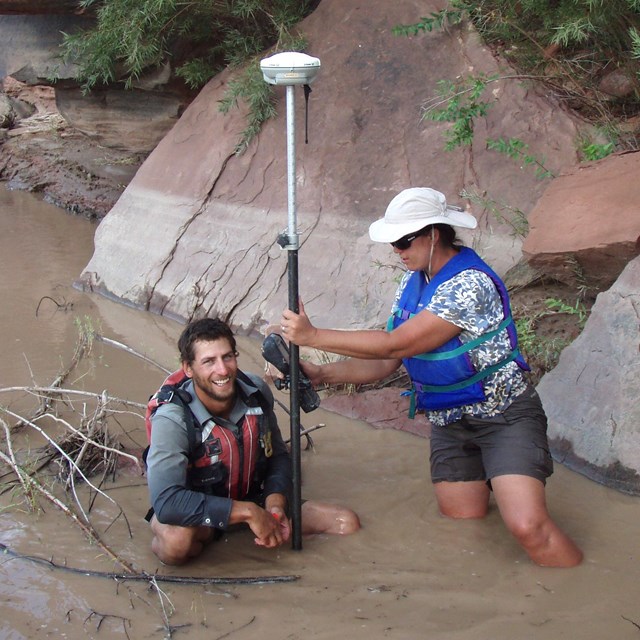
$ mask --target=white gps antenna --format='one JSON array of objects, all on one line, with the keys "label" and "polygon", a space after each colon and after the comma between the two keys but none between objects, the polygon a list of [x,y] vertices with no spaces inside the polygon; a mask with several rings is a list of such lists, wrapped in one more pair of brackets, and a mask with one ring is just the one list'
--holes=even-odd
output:
[{"label": "white gps antenna", "polygon": [[291,85],[301,85],[310,84],[315,78],[320,68],[321,64],[319,59],[303,53],[297,52],[282,52],[261,60],[260,65],[264,80],[269,84],[286,86]]}]

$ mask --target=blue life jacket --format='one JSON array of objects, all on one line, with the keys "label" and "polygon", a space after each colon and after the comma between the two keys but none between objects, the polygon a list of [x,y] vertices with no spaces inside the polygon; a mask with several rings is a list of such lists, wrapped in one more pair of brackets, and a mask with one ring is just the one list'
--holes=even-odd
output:
[{"label": "blue life jacket", "polygon": [[[439,286],[464,270],[473,269],[483,272],[491,278],[497,289],[501,299],[504,319],[496,329],[464,343],[457,336],[430,352],[402,359],[412,381],[410,417],[414,415],[417,409],[442,410],[486,401],[483,380],[510,362],[515,361],[521,369],[528,371],[529,367],[518,350],[516,328],[512,318],[508,294],[505,285],[496,273],[471,249],[464,247],[427,283],[422,271],[416,271],[409,278],[397,303],[397,307],[388,322],[387,330],[393,330],[425,308]],[[470,350],[493,338],[506,328],[511,346],[511,352],[504,360],[477,371],[469,355]]]}]

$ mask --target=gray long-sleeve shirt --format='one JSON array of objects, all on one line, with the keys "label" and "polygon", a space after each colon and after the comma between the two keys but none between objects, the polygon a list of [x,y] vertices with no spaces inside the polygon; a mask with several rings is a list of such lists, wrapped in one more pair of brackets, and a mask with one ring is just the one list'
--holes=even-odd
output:
[{"label": "gray long-sleeve shirt", "polygon": [[[188,480],[189,450],[189,440],[183,407],[174,403],[167,403],[159,407],[152,418],[151,442],[146,462],[150,500],[157,518],[161,523],[182,526],[206,526],[227,529],[232,504],[231,498],[206,494],[190,489]],[[271,431],[273,454],[268,461],[263,493],[265,497],[273,493],[281,493],[289,497],[291,488],[291,467],[289,454],[280,432],[273,409],[273,395],[267,385],[257,376],[247,374],[255,386],[251,386],[240,380],[236,382],[248,397],[261,392],[267,399],[271,408],[267,417]],[[200,425],[204,426],[212,417],[197,397],[191,380],[184,388],[191,394],[192,400],[189,405]],[[238,394],[230,416],[230,422],[240,426],[248,407]]]}]

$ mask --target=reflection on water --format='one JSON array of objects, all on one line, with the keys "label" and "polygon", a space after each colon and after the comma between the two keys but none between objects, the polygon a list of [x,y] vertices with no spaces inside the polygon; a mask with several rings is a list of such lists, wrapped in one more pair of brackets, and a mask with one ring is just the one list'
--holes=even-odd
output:
[{"label": "reflection on water", "polygon": [[[3,356],[0,362],[0,385],[48,384],[71,360],[78,333],[77,323],[81,322],[112,339],[124,341],[149,355],[170,363],[175,362],[173,340],[180,327],[177,323],[143,313],[101,298],[83,293],[73,288],[74,279],[78,277],[91,257],[96,224],[65,212],[27,193],[6,191],[0,184],[0,253],[3,267],[0,271],[0,286],[4,298],[0,310],[0,327],[3,337]],[[93,370],[90,375],[104,377],[106,382],[115,382],[118,393],[128,388],[138,399],[146,399],[153,384],[141,379],[139,388],[130,389],[131,384],[136,385],[136,379],[123,379],[122,375],[114,375],[110,381],[108,368],[114,368],[113,363],[99,371]]]},{"label": "reflection on water", "polygon": [[[92,239],[95,226],[84,219],[61,213],[57,208],[40,201],[30,194],[8,191],[0,184],[0,254],[3,258],[0,273],[0,289],[3,293],[3,302],[0,308],[0,327],[3,337],[3,355],[0,365],[0,381],[3,385],[28,382],[31,377],[29,367],[42,382],[56,370],[57,364],[50,354],[61,355],[66,345],[73,341],[74,327],[68,322],[70,313],[82,312],[84,305],[78,304],[78,297],[70,287],[69,276],[84,267],[92,252]],[[60,306],[70,308],[71,304],[77,309],[69,312],[61,311]]]}]

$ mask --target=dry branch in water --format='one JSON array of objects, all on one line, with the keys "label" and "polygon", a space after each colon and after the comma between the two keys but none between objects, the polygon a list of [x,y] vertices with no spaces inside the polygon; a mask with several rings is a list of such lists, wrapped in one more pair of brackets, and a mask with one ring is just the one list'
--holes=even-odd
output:
[{"label": "dry branch in water", "polygon": [[143,360],[148,363],[153,365],[168,375],[171,371],[145,355],[122,343],[99,334],[95,334],[95,339],[109,345],[125,351]]},{"label": "dry branch in water", "polygon": [[[116,415],[127,414],[143,419],[142,412],[114,408],[113,404],[142,410],[146,406],[118,398],[110,398],[105,390],[100,394],[84,391],[51,387],[9,387],[0,389],[0,394],[22,391],[41,399],[45,398],[50,410],[46,412],[38,412],[34,419],[23,416],[0,406],[0,412],[17,420],[16,426],[34,428],[49,441],[50,445],[66,458],[75,456],[75,469],[83,471],[85,475],[92,476],[100,472],[114,472],[118,465],[118,458],[122,457],[132,463],[141,471],[140,461],[136,456],[123,450],[117,439],[108,429],[109,419]],[[45,419],[65,428],[65,434],[56,442],[35,422],[41,422]],[[78,420],[78,426],[74,426],[69,420],[59,417],[58,403],[62,405],[64,412],[72,414]],[[83,400],[79,409],[74,408],[73,397]],[[86,404],[91,401],[95,403],[95,408],[88,412]]]},{"label": "dry branch in water", "polygon": [[150,574],[145,572],[137,573],[117,573],[89,570],[72,567],[66,564],[62,565],[41,557],[20,554],[0,542],[0,552],[16,558],[30,561],[47,566],[51,568],[67,572],[89,576],[112,579],[116,581],[129,582],[133,581],[150,583],[159,582],[177,584],[202,585],[253,585],[294,582],[301,577],[296,575],[251,576],[229,577],[203,577],[168,575]]},{"label": "dry branch in water", "polygon": [[[42,497],[53,504],[72,520],[92,542],[101,547],[108,557],[120,564],[129,575],[135,573],[133,567],[114,552],[101,540],[89,517],[95,497],[90,500],[90,507],[86,510],[76,490],[76,483],[83,482],[95,496],[100,495],[118,509],[114,521],[122,517],[131,537],[131,529],[123,509],[99,487],[109,475],[114,476],[121,463],[121,459],[134,464],[142,474],[142,467],[137,457],[125,451],[115,435],[109,428],[110,423],[116,423],[115,415],[134,414],[141,420],[144,405],[117,398],[110,398],[106,391],[96,393],[73,389],[63,389],[62,384],[90,351],[94,336],[90,328],[80,326],[79,337],[70,365],[59,374],[49,386],[11,387],[0,389],[0,395],[22,392],[32,396],[38,401],[38,407],[28,418],[0,404],[0,415],[17,420],[16,427],[32,429],[45,439],[46,445],[35,450],[17,451],[12,440],[12,431],[5,420],[0,417],[4,433],[6,453],[0,449],[0,458],[14,474],[31,509],[39,508],[38,497]],[[57,476],[66,492],[70,492],[75,500],[75,508],[56,495],[51,486],[51,474],[43,478],[39,472],[55,464],[58,470]],[[100,474],[102,476],[97,486],[90,479]]]},{"label": "dry branch in water", "polygon": [[30,493],[38,492],[57,507],[75,523],[91,541],[98,545],[111,559],[115,561],[123,567],[127,573],[135,573],[133,567],[127,562],[123,560],[107,546],[101,541],[100,537],[93,527],[89,522],[83,522],[80,517],[58,498],[54,495],[18,465],[14,467],[10,458],[0,450],[0,459],[11,466],[17,475],[21,476],[25,483],[29,485]]}]

